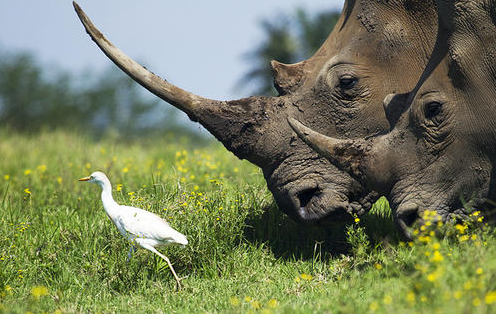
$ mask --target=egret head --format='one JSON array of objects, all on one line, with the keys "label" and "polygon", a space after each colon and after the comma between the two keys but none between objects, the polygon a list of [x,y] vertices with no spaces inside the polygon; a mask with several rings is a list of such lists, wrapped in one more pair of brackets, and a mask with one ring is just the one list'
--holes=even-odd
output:
[{"label": "egret head", "polygon": [[103,187],[104,184],[108,184],[110,183],[109,180],[105,174],[97,171],[98,172],[93,172],[90,176],[78,179],[80,180],[78,181],[85,181],[98,184],[99,185]]}]

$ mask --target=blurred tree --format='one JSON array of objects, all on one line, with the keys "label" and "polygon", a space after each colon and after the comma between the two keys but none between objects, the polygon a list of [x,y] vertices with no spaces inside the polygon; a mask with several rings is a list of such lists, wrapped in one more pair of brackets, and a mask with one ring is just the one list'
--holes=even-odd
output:
[{"label": "blurred tree", "polygon": [[32,132],[45,128],[64,128],[88,131],[98,136],[110,131],[126,137],[155,133],[173,132],[179,135],[185,135],[197,139],[203,136],[178,121],[178,111],[156,99],[143,96],[141,89],[134,81],[115,68],[111,68],[99,75],[91,73],[76,77],[59,70],[49,70],[39,65],[33,56],[25,53],[15,54],[0,53],[0,125],[9,127],[15,130]]},{"label": "blurred tree", "polygon": [[246,59],[254,64],[253,68],[242,77],[238,84],[241,87],[246,87],[255,86],[252,94],[271,95],[276,95],[277,93],[273,85],[272,71],[270,67],[270,61],[275,60],[285,63],[295,63],[308,58],[318,49],[328,36],[334,27],[341,13],[334,11],[320,12],[312,16],[302,9],[297,9],[293,15],[281,15],[270,20],[263,20],[261,26],[265,34],[263,41],[252,51],[246,54]]}]

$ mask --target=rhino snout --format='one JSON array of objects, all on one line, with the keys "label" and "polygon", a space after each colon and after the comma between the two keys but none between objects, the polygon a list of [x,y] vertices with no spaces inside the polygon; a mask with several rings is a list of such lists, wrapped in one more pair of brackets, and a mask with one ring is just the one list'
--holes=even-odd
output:
[{"label": "rhino snout", "polygon": [[410,231],[410,227],[418,220],[419,216],[419,205],[411,202],[407,202],[399,205],[396,211],[394,212],[393,217],[401,235],[407,240],[412,241],[413,237]]}]

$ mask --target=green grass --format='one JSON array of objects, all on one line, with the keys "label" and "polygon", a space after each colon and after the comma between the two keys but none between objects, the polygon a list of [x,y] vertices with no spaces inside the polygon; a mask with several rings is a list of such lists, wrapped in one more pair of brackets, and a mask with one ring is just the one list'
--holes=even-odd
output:
[{"label": "green grass", "polygon": [[[110,138],[95,142],[83,136],[58,132],[48,132],[31,136],[14,134],[0,130],[0,259],[0,313],[97,313],[464,313],[496,313],[496,238],[494,230],[477,221],[467,226],[443,225],[444,233],[434,231],[434,224],[418,230],[419,238],[412,243],[399,242],[385,199],[380,200],[371,212],[351,225],[319,229],[298,226],[281,214],[275,206],[259,169],[244,161],[240,161],[216,143],[195,150],[187,141],[173,138],[145,139],[139,142],[122,143]],[[130,262],[126,262],[128,245],[104,213],[101,203],[99,187],[76,180],[97,170],[105,171],[113,183],[114,197],[119,203],[145,208],[166,218],[172,226],[188,236],[190,243],[186,248],[172,247],[161,249],[172,261],[179,276],[187,276],[182,291],[174,291],[174,281],[166,264],[150,252],[143,250],[136,252]]]}]

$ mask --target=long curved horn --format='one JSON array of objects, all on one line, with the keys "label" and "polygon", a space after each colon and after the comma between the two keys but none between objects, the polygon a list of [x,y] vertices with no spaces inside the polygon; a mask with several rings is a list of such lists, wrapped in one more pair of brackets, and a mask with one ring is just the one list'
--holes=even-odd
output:
[{"label": "long curved horn", "polygon": [[317,152],[322,156],[328,159],[339,168],[358,178],[361,178],[363,174],[363,169],[361,169],[361,163],[364,156],[366,156],[368,150],[368,146],[366,142],[362,140],[344,140],[325,136],[305,126],[298,121],[292,118],[288,118],[288,122],[298,136]]},{"label": "long curved horn", "polygon": [[141,85],[157,96],[173,105],[179,109],[187,113],[190,117],[198,114],[197,109],[203,104],[207,103],[218,102],[213,100],[207,99],[184,90],[170,83],[151,72],[133,60],[110,42],[95,26],[77,3],[73,0],[73,5],[78,16],[91,38],[108,57],[121,69]]},{"label": "long curved horn", "polygon": [[253,97],[236,100],[222,101],[207,99],[184,90],[162,79],[137,63],[112,44],[93,24],[76,2],[73,2],[74,7],[88,34],[104,53],[121,69],[137,82],[154,94],[188,114],[189,118],[200,123],[228,149],[241,159],[246,159],[260,167],[270,164],[272,159],[270,153],[260,149],[260,143],[259,139],[263,134],[269,120],[266,117],[267,108],[274,99],[265,97]]}]

